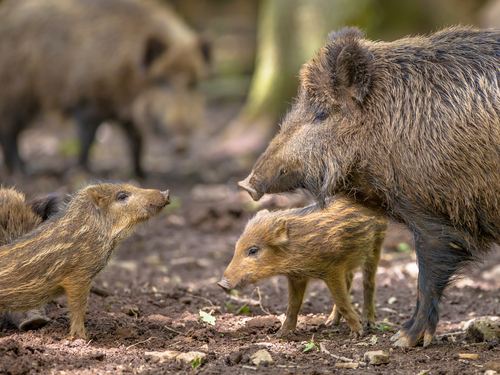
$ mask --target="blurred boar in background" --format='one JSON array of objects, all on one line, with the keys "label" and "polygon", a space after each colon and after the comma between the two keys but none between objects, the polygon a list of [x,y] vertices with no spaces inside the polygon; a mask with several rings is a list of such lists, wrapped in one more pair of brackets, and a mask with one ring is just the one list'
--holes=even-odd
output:
[{"label": "blurred boar in background", "polygon": [[206,44],[169,9],[149,0],[6,0],[0,4],[0,140],[7,168],[12,171],[23,167],[16,141],[17,136],[40,112],[55,109],[75,119],[78,126],[81,145],[79,163],[83,168],[87,167],[89,149],[99,125],[104,121],[117,121],[124,129],[130,142],[135,172],[138,176],[144,175],[140,163],[142,144],[142,137],[134,114],[138,98],[150,97],[149,90],[155,90],[168,84],[173,91],[178,90],[185,98],[207,71],[207,55]]}]

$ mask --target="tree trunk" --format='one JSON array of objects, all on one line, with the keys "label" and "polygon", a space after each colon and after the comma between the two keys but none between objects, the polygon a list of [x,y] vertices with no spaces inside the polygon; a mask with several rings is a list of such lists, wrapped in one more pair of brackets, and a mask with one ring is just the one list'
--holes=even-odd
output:
[{"label": "tree trunk", "polygon": [[258,153],[266,147],[268,141],[278,129],[278,119],[285,113],[297,91],[299,85],[298,74],[301,65],[314,56],[315,52],[327,41],[328,33],[346,24],[366,8],[367,0],[261,0],[258,23],[256,66],[248,96],[245,104],[236,118],[228,126],[222,137],[218,139],[211,153],[218,158],[234,157],[250,153]]}]

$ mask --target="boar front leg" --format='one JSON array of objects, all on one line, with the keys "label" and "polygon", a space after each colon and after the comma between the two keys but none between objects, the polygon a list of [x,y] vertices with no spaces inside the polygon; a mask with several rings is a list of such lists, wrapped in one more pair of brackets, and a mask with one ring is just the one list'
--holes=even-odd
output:
[{"label": "boar front leg", "polygon": [[296,330],[298,315],[302,305],[304,295],[309,279],[305,278],[294,278],[288,277],[288,304],[286,317],[285,321],[282,326],[277,335],[279,337],[285,336],[289,333]]},{"label": "boar front leg", "polygon": [[[334,303],[333,309],[331,314],[325,323],[327,325],[331,325],[335,326],[339,325],[342,315],[336,305]],[[346,280],[346,284],[348,292],[349,294],[351,288],[353,277],[354,279],[354,273],[352,272],[348,272],[345,274]]]},{"label": "boar front leg", "polygon": [[350,302],[349,293],[347,287],[346,276],[344,274],[325,280],[331,293],[333,299],[335,303],[336,307],[345,319],[347,324],[350,328],[353,335],[358,336],[362,335],[363,331],[360,319],[358,315],[354,310]]},{"label": "boar front leg", "polygon": [[424,348],[431,343],[439,318],[439,303],[445,287],[449,284],[457,270],[463,267],[465,262],[472,260],[472,252],[460,234],[456,234],[455,228],[444,227],[433,227],[430,231],[415,232],[415,244],[419,269],[417,303],[413,316],[392,339],[395,346],[404,347],[416,346],[422,339]]}]

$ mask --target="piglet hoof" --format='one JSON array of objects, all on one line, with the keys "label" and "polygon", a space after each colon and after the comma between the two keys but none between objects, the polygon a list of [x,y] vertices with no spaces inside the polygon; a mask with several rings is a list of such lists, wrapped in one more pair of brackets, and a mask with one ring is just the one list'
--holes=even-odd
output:
[{"label": "piglet hoof", "polygon": [[326,326],[338,326],[340,322],[340,316],[339,318],[335,318],[331,319],[329,318],[325,323]]},{"label": "piglet hoof", "polygon": [[87,340],[88,338],[88,337],[84,328],[83,330],[73,331],[71,331],[68,340],[73,340],[80,339]]},{"label": "piglet hoof", "polygon": [[276,334],[276,338],[278,339],[282,339],[288,337],[293,331],[287,328],[282,327]]},{"label": "piglet hoof", "polygon": [[375,326],[374,320],[373,322],[371,321],[367,321],[363,323],[363,327],[366,328],[371,328]]},{"label": "piglet hoof", "polygon": [[356,338],[360,338],[364,335],[364,331],[362,330],[358,330],[360,331],[351,331],[351,335],[352,337],[358,339]]}]

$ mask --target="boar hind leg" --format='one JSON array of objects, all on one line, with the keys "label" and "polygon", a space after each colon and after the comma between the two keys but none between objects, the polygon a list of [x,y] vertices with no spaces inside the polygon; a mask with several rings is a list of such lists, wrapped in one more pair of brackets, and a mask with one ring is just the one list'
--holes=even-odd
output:
[{"label": "boar hind leg", "polygon": [[330,279],[326,281],[336,306],[340,313],[345,319],[347,324],[350,328],[353,335],[358,336],[363,334],[363,331],[359,316],[357,314],[354,310],[350,302],[349,293],[345,276],[343,275],[338,275],[341,277]]},{"label": "boar hind leg", "polygon": [[445,226],[437,229],[436,233],[415,233],[415,244],[419,268],[418,283],[418,296],[416,308],[412,317],[394,337],[395,346],[406,347],[416,346],[422,339],[424,347],[428,346],[432,340],[439,318],[438,306],[445,287],[449,284],[457,270],[464,266],[464,262],[473,260],[473,253],[463,238],[453,233],[453,229],[449,230]]},{"label": "boar hind leg", "polygon": [[366,260],[363,269],[363,299],[362,320],[365,327],[369,327],[375,325],[375,320],[376,314],[374,302],[376,275],[378,265],[380,258],[381,249],[384,238],[383,237],[376,240],[373,246],[373,251]]},{"label": "boar hind leg", "polygon": [[[335,326],[339,325],[342,315],[336,305],[334,303],[333,309],[331,314],[325,323],[327,325],[331,325]],[[346,280],[346,284],[348,292],[349,294],[351,287],[354,276],[353,272],[349,272],[345,274]]]},{"label": "boar hind leg", "polygon": [[309,280],[306,278],[288,278],[288,304],[286,318],[284,323],[277,336],[283,336],[296,329],[298,314],[301,308],[305,291]]},{"label": "boar hind leg", "polygon": [[86,339],[87,337],[84,325],[85,311],[87,306],[87,302],[90,289],[90,283],[82,285],[81,283],[72,283],[70,280],[66,285],[62,285],[66,292],[70,314],[71,325],[70,334],[70,338],[80,337],[81,338]]},{"label": "boar hind leg", "polygon": [[121,124],[126,132],[131,150],[133,160],[134,172],[137,177],[144,177],[144,173],[141,167],[140,159],[142,152],[142,138],[141,134],[135,125],[132,121],[126,121]]}]

